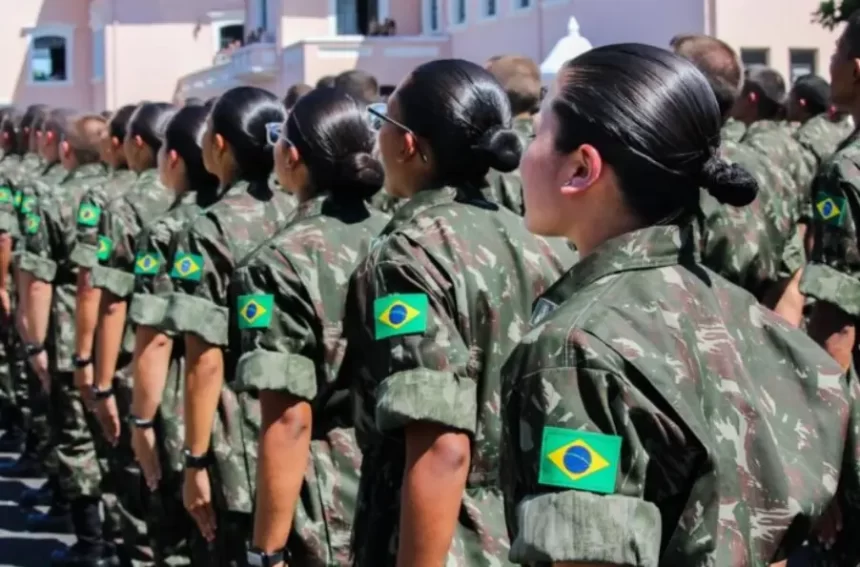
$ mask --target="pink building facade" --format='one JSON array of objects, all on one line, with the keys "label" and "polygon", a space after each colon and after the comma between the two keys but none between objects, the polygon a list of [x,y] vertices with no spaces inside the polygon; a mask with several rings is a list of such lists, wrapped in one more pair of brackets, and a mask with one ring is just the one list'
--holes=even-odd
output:
[{"label": "pink building facade", "polygon": [[[383,85],[395,85],[415,66],[433,58],[458,57],[480,62],[495,54],[518,53],[542,61],[567,31],[569,17],[576,16],[582,33],[594,46],[628,40],[665,46],[678,33],[707,33],[719,36],[739,50],[746,63],[768,63],[789,78],[812,71],[825,76],[837,34],[810,22],[815,0],[521,0],[26,0],[0,0],[0,30],[5,26],[4,57],[0,66],[0,103],[28,104],[34,102],[99,110],[145,99],[181,101],[190,97],[208,98],[238,84],[255,84],[282,94],[293,83],[314,84],[320,77],[359,67],[377,76]],[[389,19],[397,23],[392,36],[370,36],[370,22]]]}]

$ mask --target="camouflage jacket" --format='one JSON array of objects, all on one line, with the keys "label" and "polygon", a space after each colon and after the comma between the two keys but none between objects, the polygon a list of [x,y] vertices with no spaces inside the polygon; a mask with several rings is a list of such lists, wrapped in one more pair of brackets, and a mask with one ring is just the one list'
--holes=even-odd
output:
[{"label": "camouflage jacket", "polygon": [[[5,165],[2,172],[2,182],[0,182],[0,191],[4,196],[4,200],[0,205],[0,231],[9,232],[16,238],[21,235],[21,221],[19,214],[22,198],[21,186],[32,181],[43,169],[43,160],[36,154],[28,153],[23,156],[9,155],[4,159]],[[10,191],[12,196],[11,202],[5,198]]]},{"label": "camouflage jacket", "polygon": [[814,214],[811,226],[814,236],[814,244],[809,263],[803,274],[800,284],[801,292],[818,300],[831,303],[853,317],[860,317],[860,216],[860,129],[842,143],[835,154],[821,166],[813,184]]},{"label": "camouflage jacket", "polygon": [[[175,240],[170,262],[170,273],[175,291],[170,295],[161,329],[178,333],[192,333],[211,345],[227,348],[229,339],[229,285],[233,269],[248,255],[285,225],[294,205],[293,198],[283,193],[273,193],[267,184],[240,182],[229,189],[223,197],[180,231]],[[256,448],[250,441],[259,427],[259,404],[246,394],[236,395],[228,381],[222,392],[220,415],[225,418],[216,420],[211,447],[215,458],[218,477],[214,486],[222,488],[221,493],[213,496],[219,508],[237,512],[250,513],[253,507],[252,487],[255,471]],[[228,350],[225,354],[225,377],[234,377],[235,354]]]},{"label": "camouflage jacket", "polygon": [[399,208],[405,201],[404,199],[400,199],[390,194],[383,188],[374,195],[370,200],[370,204],[379,211],[389,214],[391,214]]},{"label": "camouflage jacket", "polygon": [[368,207],[317,197],[299,205],[288,226],[251,255],[233,275],[231,305],[234,309],[232,331],[240,351],[236,377],[238,390],[277,390],[308,401],[312,406],[314,431],[310,451],[310,464],[292,528],[300,541],[291,543],[292,563],[310,566],[351,565],[349,543],[358,488],[361,454],[355,439],[352,411],[347,384],[336,383],[347,345],[343,330],[344,310],[349,278],[359,261],[365,257],[371,241],[385,226],[388,217]]},{"label": "camouflage jacket", "polygon": [[104,182],[105,168],[100,164],[89,164],[72,171],[50,194],[41,199],[34,212],[28,213],[25,228],[25,236],[22,240],[24,245],[19,260],[19,269],[29,272],[36,278],[53,284],[54,289],[53,298],[51,337],[54,349],[54,363],[58,372],[70,372],[75,369],[72,363],[75,351],[74,333],[75,329],[76,283],[77,268],[69,259],[75,240],[76,215],[80,200],[89,189]]},{"label": "camouflage jacket", "polygon": [[[61,163],[57,162],[43,167],[40,173],[22,181],[18,186],[20,197],[20,205],[18,211],[18,216],[20,231],[24,234],[24,226],[29,215],[35,212],[40,199],[47,198],[66,177],[68,172]],[[20,246],[21,242],[17,242],[15,247],[19,253],[22,249]]]},{"label": "camouflage jacket", "polygon": [[743,138],[746,133],[747,128],[745,124],[742,122],[733,118],[728,118],[721,129],[721,142],[738,142]]},{"label": "camouflage jacket", "polygon": [[498,481],[500,368],[509,352],[527,330],[532,301],[574,262],[572,250],[560,258],[544,240],[527,232],[520,217],[503,207],[449,188],[421,191],[398,210],[352,276],[345,319],[348,353],[342,368],[344,382],[352,385],[356,408],[356,434],[364,454],[352,545],[356,567],[393,567],[399,538],[400,497],[405,459],[403,428],[413,422],[432,421],[469,434],[472,439],[471,469],[464,492],[459,519],[446,566],[506,565],[507,543]]},{"label": "camouflage jacket", "polygon": [[130,190],[108,203],[99,216],[98,229],[97,257],[99,264],[92,269],[92,285],[106,290],[118,298],[127,300],[132,295],[134,287],[134,267],[138,238],[145,226],[165,213],[170,206],[174,198],[173,194],[159,182],[157,170],[151,169],[141,173]]},{"label": "camouflage jacket", "polygon": [[532,328],[512,353],[503,371],[501,472],[513,562],[544,566],[552,562],[595,563],[613,565],[708,567],[759,567],[782,559],[806,540],[810,523],[821,517],[844,482],[857,507],[858,485],[856,399],[858,387],[812,340],[758,303],[754,298],[698,263],[692,227],[658,226],[635,231],[605,242],[577,264],[537,302]]},{"label": "camouflage jacket", "polygon": [[137,178],[137,174],[127,169],[111,170],[105,183],[90,190],[83,198],[77,216],[77,241],[71,256],[72,261],[80,267],[90,269],[98,264],[99,240],[99,222],[103,209],[108,202],[120,196],[132,188]]},{"label": "camouflage jacket", "polygon": [[[524,205],[522,179],[519,169],[505,174],[491,169],[486,179],[487,185],[482,191],[484,197],[490,201],[501,205],[521,216],[525,215]],[[534,136],[534,126],[532,118],[524,119],[520,118],[513,121],[512,128],[520,137],[524,151],[531,142]]]}]

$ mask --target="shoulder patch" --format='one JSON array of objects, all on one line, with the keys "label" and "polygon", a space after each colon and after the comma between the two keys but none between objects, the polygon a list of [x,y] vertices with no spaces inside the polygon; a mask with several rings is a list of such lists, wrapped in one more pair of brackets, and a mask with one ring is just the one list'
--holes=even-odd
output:
[{"label": "shoulder patch", "polygon": [[239,296],[237,301],[238,327],[241,329],[251,329],[268,328],[272,319],[273,305],[273,295],[267,294],[252,294]]},{"label": "shoulder patch", "polygon": [[24,213],[32,213],[37,203],[36,198],[32,196],[28,196],[23,198],[21,204],[21,211]]},{"label": "shoulder patch", "polygon": [[616,482],[621,450],[621,437],[603,434],[556,427],[543,427],[538,483],[543,485],[608,494],[615,493]]},{"label": "shoulder patch", "polygon": [[379,298],[374,301],[374,336],[376,340],[403,335],[424,333],[427,328],[427,319],[429,302],[426,294],[394,294]]},{"label": "shoulder patch", "polygon": [[77,223],[84,226],[88,226],[92,227],[97,225],[101,215],[101,208],[92,204],[86,203],[79,208],[77,219]]},{"label": "shoulder patch", "polygon": [[11,188],[5,186],[0,188],[0,203],[13,203],[14,197]]},{"label": "shoulder patch", "polygon": [[26,218],[25,230],[27,234],[33,234],[37,233],[41,224],[41,218],[39,215],[29,214]]},{"label": "shoulder patch", "polygon": [[191,254],[180,254],[174,260],[172,269],[170,273],[171,278],[190,281],[200,281],[204,264],[203,256]]},{"label": "shoulder patch", "polygon": [[157,275],[161,263],[161,259],[157,254],[141,252],[136,255],[134,269],[134,275]]},{"label": "shoulder patch", "polygon": [[20,208],[22,199],[22,193],[19,191],[15,191],[13,197],[14,201],[14,205],[16,209]]},{"label": "shoulder patch", "polygon": [[558,308],[557,304],[541,296],[534,305],[530,321],[530,325],[533,327],[539,324],[554,311]]},{"label": "shoulder patch", "polygon": [[98,249],[97,256],[98,260],[103,261],[108,259],[112,251],[113,245],[112,239],[108,237],[99,235],[98,240]]},{"label": "shoulder patch", "polygon": [[821,191],[816,197],[816,203],[815,207],[818,217],[826,223],[841,227],[844,224],[847,206],[845,198],[831,195]]}]

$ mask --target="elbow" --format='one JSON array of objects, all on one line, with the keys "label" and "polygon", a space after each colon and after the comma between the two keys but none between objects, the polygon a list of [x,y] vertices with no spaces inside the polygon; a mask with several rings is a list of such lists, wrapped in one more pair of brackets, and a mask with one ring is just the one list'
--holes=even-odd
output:
[{"label": "elbow", "polygon": [[459,475],[467,472],[470,465],[471,455],[471,443],[469,438],[466,434],[424,424],[417,424],[406,429],[407,453],[407,460],[411,463],[422,461],[426,462],[433,474],[441,476]]},{"label": "elbow", "polygon": [[268,428],[279,432],[278,437],[282,437],[292,442],[297,441],[310,435],[312,424],[312,415],[310,405],[305,401],[276,392],[264,391],[260,395],[262,418],[264,428]]}]

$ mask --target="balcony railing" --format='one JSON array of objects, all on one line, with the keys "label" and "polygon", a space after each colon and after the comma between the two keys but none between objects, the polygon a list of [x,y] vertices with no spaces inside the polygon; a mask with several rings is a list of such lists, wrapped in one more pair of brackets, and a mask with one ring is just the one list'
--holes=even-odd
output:
[{"label": "balcony railing", "polygon": [[229,63],[230,71],[235,79],[245,81],[251,81],[263,79],[271,79],[277,76],[279,69],[279,63],[277,55],[277,46],[272,43],[255,43],[241,47],[231,54]]}]

